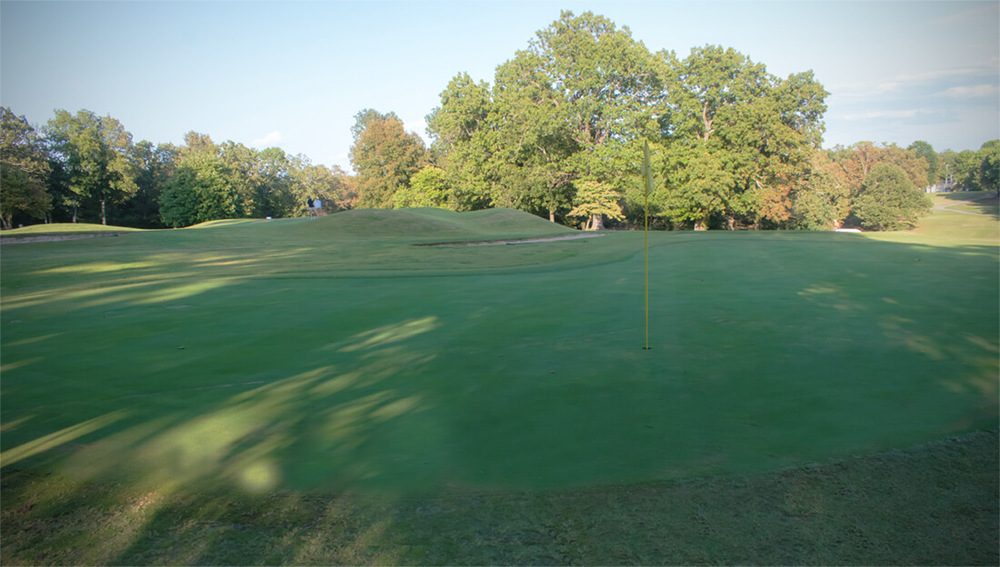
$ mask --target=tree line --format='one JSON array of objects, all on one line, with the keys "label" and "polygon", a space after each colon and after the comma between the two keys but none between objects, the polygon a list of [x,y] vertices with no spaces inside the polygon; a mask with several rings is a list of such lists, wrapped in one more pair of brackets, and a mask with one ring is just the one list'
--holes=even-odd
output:
[{"label": "tree line", "polygon": [[493,85],[457,73],[441,94],[441,103],[427,118],[430,146],[405,129],[396,113],[366,109],[356,114],[349,157],[355,174],[314,164],[304,155],[290,156],[277,147],[259,150],[229,141],[217,144],[207,135],[189,131],[182,146],[134,140],[116,119],[81,110],[74,115],[61,109],[38,131],[8,108],[0,108],[0,215],[4,228],[35,222],[98,222],[147,228],[176,227],[225,218],[300,216],[306,214],[306,199],[319,198],[332,209],[434,206],[460,211],[511,206],[567,225],[588,228],[639,226],[645,213],[640,170],[644,143],[652,146],[655,186],[649,201],[654,226],[665,229],[746,228],[826,229],[838,222],[879,230],[906,229],[931,207],[923,188],[936,185],[952,190],[999,190],[1000,140],[987,141],[979,151],[937,152],[927,142],[917,141],[906,148],[864,142],[822,150],[826,91],[809,70],[780,78],[736,50],[712,45],[695,48],[684,58],[671,51],[650,52],[630,31],[597,14],[564,12],[558,20],[536,34],[527,47],[496,68]]},{"label": "tree line", "polygon": [[133,143],[132,136],[116,119],[80,109],[75,115],[60,109],[39,131],[4,106],[0,111],[2,134],[0,145],[0,215],[4,228],[36,222],[88,222],[145,228],[183,227],[206,221],[231,218],[300,216],[306,214],[307,199],[318,198],[327,203],[353,203],[353,180],[338,167],[330,168],[313,164],[303,155],[290,156],[277,147],[258,150],[229,141],[217,145],[208,135],[189,131],[182,146],[144,141]]}]

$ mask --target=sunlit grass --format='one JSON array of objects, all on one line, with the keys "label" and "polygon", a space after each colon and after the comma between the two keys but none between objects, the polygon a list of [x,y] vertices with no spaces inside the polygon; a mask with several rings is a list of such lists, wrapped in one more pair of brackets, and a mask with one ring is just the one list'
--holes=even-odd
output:
[{"label": "sunlit grass", "polygon": [[40,224],[14,229],[4,231],[0,234],[0,238],[8,236],[40,234],[88,233],[95,232],[142,232],[142,229],[86,223],[51,223],[49,224]]}]

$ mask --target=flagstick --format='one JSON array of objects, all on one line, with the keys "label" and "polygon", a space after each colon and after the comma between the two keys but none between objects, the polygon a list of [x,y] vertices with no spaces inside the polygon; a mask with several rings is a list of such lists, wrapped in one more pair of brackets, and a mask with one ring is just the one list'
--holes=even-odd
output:
[{"label": "flagstick", "polygon": [[648,200],[651,182],[651,175],[649,159],[649,146],[647,141],[644,146],[644,178],[645,192],[644,215],[645,220],[644,235],[645,286],[645,345],[644,350],[649,350],[649,271],[648,248],[648,227],[649,223],[648,206]]}]

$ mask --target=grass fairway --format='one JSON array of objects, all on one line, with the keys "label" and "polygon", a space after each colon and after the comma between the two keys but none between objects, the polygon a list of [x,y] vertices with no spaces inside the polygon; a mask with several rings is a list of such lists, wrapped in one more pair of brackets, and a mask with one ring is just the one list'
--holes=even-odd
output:
[{"label": "grass fairway", "polygon": [[[937,210],[920,231],[873,236],[837,233],[651,233],[651,351],[643,347],[642,233],[612,233],[600,238],[495,246],[422,246],[418,244],[572,235],[572,231],[508,209],[458,214],[420,208],[406,211],[351,211],[314,220],[238,221],[73,241],[1,243],[2,563],[318,563],[814,563],[997,563],[998,276],[997,219]],[[979,232],[954,234],[946,215],[981,224]]]}]

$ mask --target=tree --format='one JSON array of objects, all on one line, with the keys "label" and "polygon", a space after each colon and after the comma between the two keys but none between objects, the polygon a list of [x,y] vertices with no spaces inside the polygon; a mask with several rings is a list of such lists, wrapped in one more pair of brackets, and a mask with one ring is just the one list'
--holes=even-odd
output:
[{"label": "tree", "polygon": [[293,187],[294,179],[291,173],[292,162],[282,149],[274,147],[252,153],[254,160],[254,172],[252,178],[255,206],[251,215],[258,218],[271,217],[282,217],[291,216],[296,210],[298,200]]},{"label": "tree", "polygon": [[[839,175],[851,197],[851,207],[855,207],[872,171],[880,164],[896,166],[902,172],[913,187],[920,188],[924,187],[927,180],[927,160],[917,156],[916,150],[904,149],[893,144],[887,145],[876,145],[867,141],[858,143],[846,148],[836,148],[830,155],[839,169]],[[840,220],[847,220],[849,214],[837,217]],[[855,210],[855,216],[860,217]]]},{"label": "tree", "polygon": [[609,184],[590,179],[582,179],[575,182],[577,190],[574,202],[574,208],[567,214],[572,217],[582,217],[587,219],[586,230],[599,230],[603,228],[603,220],[604,216],[621,221],[624,217],[619,201],[622,195]]},{"label": "tree", "polygon": [[877,163],[871,169],[862,186],[853,206],[853,212],[861,221],[863,227],[875,230],[902,230],[912,228],[920,216],[928,213],[932,205],[927,195],[916,187],[901,167],[890,163]]},{"label": "tree", "polygon": [[291,158],[290,173],[295,204],[292,214],[296,216],[303,216],[307,214],[306,199],[320,199],[325,210],[333,211],[352,208],[357,200],[357,195],[353,188],[353,180],[338,166],[330,168],[320,165],[313,165],[305,155],[298,155]]},{"label": "tree", "polygon": [[712,215],[726,210],[726,205],[730,190],[734,183],[733,175],[725,168],[727,152],[721,149],[712,150],[707,145],[700,143],[676,144],[670,148],[668,159],[671,164],[663,171],[668,189],[665,193],[654,193],[655,200],[661,203],[664,216],[672,220],[684,222],[693,222],[695,230],[707,230]]},{"label": "tree", "polygon": [[[661,124],[657,119],[663,95],[661,68],[643,44],[635,40],[627,27],[620,28],[605,17],[588,12],[575,16],[571,11],[563,11],[559,20],[537,33],[527,50],[518,53],[511,64],[521,64],[520,72],[502,77],[498,68],[497,84],[519,94],[522,100],[527,99],[537,112],[532,117],[538,147],[553,181],[547,203],[551,219],[553,207],[574,199],[572,193],[564,190],[573,179],[584,179],[619,193],[623,192],[629,172],[637,173],[642,140],[659,130]],[[591,218],[591,225],[601,225],[601,218]]]},{"label": "tree", "polygon": [[[656,116],[663,89],[658,65],[643,44],[633,39],[628,28],[620,28],[604,17],[587,12],[577,16],[565,10],[557,21],[537,33],[526,49],[517,52],[513,58],[497,67],[492,91],[486,83],[475,83],[464,73],[454,78],[442,95],[442,105],[428,116],[428,130],[434,139],[433,152],[455,189],[474,188],[475,193],[488,195],[489,205],[511,207],[545,215],[551,220],[574,207],[575,179],[588,179],[622,194],[628,188],[628,170],[638,171],[635,158],[641,151],[641,139],[661,126]],[[476,199],[461,195],[458,199],[477,207]]]},{"label": "tree", "polygon": [[46,191],[45,183],[50,170],[45,149],[35,130],[28,123],[24,117],[17,117],[8,107],[0,107],[0,219],[4,228],[11,228],[14,216],[21,214],[40,219],[52,208],[51,197]]},{"label": "tree", "polygon": [[397,191],[393,197],[393,208],[433,207],[444,208],[455,210],[451,198],[451,191],[444,171],[434,166],[426,166],[412,177],[408,186]]},{"label": "tree", "polygon": [[99,203],[101,224],[107,224],[107,203],[122,203],[138,191],[135,181],[136,173],[129,158],[132,145],[132,137],[117,120],[108,116],[100,117],[87,110],[81,110],[74,116],[63,110],[57,110],[54,118],[49,121],[45,129],[45,136],[56,159],[65,170],[68,180],[69,197],[66,201],[73,209],[73,222],[77,221],[77,210],[89,199]]},{"label": "tree", "polygon": [[350,150],[350,159],[357,176],[359,199],[359,206],[371,208],[391,208],[393,193],[408,185],[411,176],[427,164],[427,152],[421,139],[415,134],[405,132],[402,121],[392,112],[382,114],[370,108],[357,113],[352,131],[354,141]]},{"label": "tree", "polygon": [[833,226],[835,221],[847,218],[850,213],[851,191],[847,184],[844,172],[825,151],[816,151],[813,155],[810,169],[799,189],[792,196],[793,206],[789,226],[793,228],[812,230],[827,230]]},{"label": "tree", "polygon": [[441,106],[434,109],[427,117],[427,132],[432,140],[430,155],[433,162],[443,170],[448,184],[452,189],[452,201],[457,211],[472,210],[487,207],[490,202],[492,175],[488,172],[492,156],[498,151],[495,134],[491,130],[491,116],[496,112],[489,85],[482,81],[476,83],[465,73],[460,73],[453,78],[441,95]]},{"label": "tree", "polygon": [[559,105],[558,94],[545,77],[538,76],[542,60],[540,55],[531,51],[522,51],[512,60],[497,67],[492,110],[489,116],[489,128],[479,140],[489,156],[485,163],[485,170],[488,176],[490,202],[495,206],[511,207],[537,214],[547,214],[553,220],[557,209],[570,207],[572,186],[568,185],[573,176],[567,169],[567,159],[578,149],[567,123],[557,111]]},{"label": "tree", "polygon": [[784,81],[766,72],[766,68],[734,50],[715,46],[694,49],[683,61],[670,51],[659,54],[668,77],[667,94],[671,123],[665,139],[668,169],[662,173],[669,191],[663,209],[676,220],[693,220],[702,227],[714,215],[723,216],[730,229],[739,217],[756,227],[761,220],[779,224],[791,218],[791,195],[798,189],[799,179],[808,172],[810,159],[821,143],[826,92],[810,72],[792,74]]},{"label": "tree", "polygon": [[207,221],[240,217],[239,210],[242,209],[239,187],[231,184],[232,172],[218,157],[202,153],[197,153],[182,159],[161,197],[160,202],[161,219],[165,225],[176,228]]},{"label": "tree", "polygon": [[979,161],[979,166],[976,172],[978,183],[981,189],[985,191],[996,191],[1000,198],[1000,139],[996,139],[984,143],[976,154],[976,157]]},{"label": "tree", "polygon": [[251,193],[246,171],[240,169],[241,163],[249,156],[243,155],[248,148],[228,142],[219,147],[206,135],[189,132],[185,137],[187,145],[182,149],[175,169],[160,198],[160,213],[162,221],[166,226],[181,227],[213,220],[244,217],[253,207],[246,202]]},{"label": "tree", "polygon": [[144,228],[161,228],[165,226],[162,222],[159,209],[159,198],[173,174],[180,152],[179,148],[169,143],[162,143],[155,146],[149,141],[141,141],[134,145],[130,153],[130,159],[137,174],[135,181],[138,189],[135,194],[118,208],[116,216],[120,225]]},{"label": "tree", "polygon": [[913,142],[907,149],[913,152],[919,158],[923,158],[927,164],[927,186],[933,186],[938,182],[939,174],[939,156],[934,150],[931,144],[925,141],[917,141]]}]

